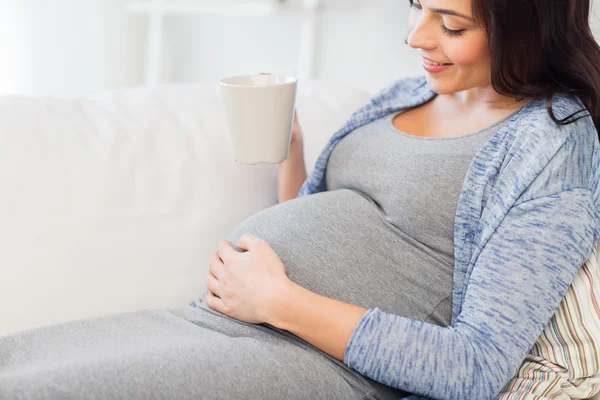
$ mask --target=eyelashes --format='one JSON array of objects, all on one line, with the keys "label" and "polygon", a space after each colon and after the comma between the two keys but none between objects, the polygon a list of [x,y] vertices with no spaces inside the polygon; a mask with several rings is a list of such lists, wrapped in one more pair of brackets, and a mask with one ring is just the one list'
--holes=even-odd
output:
[{"label": "eyelashes", "polygon": [[[450,37],[460,37],[464,35],[464,29],[462,30],[452,30],[448,28],[442,23],[441,28],[443,33]],[[418,10],[422,10],[422,6],[419,4],[414,2],[414,0],[409,0],[410,7]]]},{"label": "eyelashes", "polygon": [[422,8],[422,6],[421,5],[416,3],[412,0],[409,0],[410,6],[412,8],[416,8],[414,9],[421,10]]},{"label": "eyelashes", "polygon": [[459,37],[464,35],[464,30],[453,30],[449,29],[443,24],[441,25],[443,33],[451,37]]}]

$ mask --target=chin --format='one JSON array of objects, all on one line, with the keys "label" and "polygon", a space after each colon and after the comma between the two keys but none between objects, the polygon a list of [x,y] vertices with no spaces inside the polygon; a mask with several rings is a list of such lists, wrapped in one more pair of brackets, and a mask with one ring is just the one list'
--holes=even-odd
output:
[{"label": "chin", "polygon": [[453,78],[437,78],[433,77],[431,73],[426,72],[426,80],[431,89],[438,94],[443,95],[455,93],[462,90],[459,85],[455,82]]}]

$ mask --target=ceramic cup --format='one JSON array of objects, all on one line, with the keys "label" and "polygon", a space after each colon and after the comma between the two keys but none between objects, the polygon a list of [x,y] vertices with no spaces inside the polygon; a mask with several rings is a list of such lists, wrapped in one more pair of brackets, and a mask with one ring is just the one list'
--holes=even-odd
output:
[{"label": "ceramic cup", "polygon": [[227,77],[220,80],[219,84],[230,141],[236,162],[255,165],[262,162],[270,164],[279,164],[287,159],[289,150],[295,106],[298,78],[275,74],[255,74],[251,75]]}]

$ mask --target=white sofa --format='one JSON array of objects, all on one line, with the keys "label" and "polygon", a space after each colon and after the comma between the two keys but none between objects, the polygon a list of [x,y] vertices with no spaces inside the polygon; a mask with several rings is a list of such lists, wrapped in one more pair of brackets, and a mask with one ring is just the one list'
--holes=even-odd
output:
[{"label": "white sofa", "polygon": [[[203,292],[210,255],[222,239],[245,218],[276,203],[277,167],[273,165],[248,166],[234,162],[215,82],[142,87],[105,92],[88,98],[73,99],[9,96],[0,98],[0,240],[3,245],[0,254],[0,335],[72,320],[150,308],[176,308],[192,301]],[[296,106],[305,137],[305,158],[309,174],[317,157],[329,138],[353,112],[370,98],[370,93],[333,82],[300,81]]]},{"label": "white sofa", "polygon": [[[277,166],[264,164],[252,166],[235,163],[226,129],[216,83],[176,84],[109,91],[83,99],[8,96],[0,98],[0,240],[3,245],[0,254],[0,335],[55,323],[147,308],[178,307],[197,298],[203,291],[211,253],[235,226],[252,214],[276,203]],[[306,133],[306,162],[310,172],[320,150],[351,113],[369,99],[370,93],[333,83],[312,81],[300,82],[296,104],[300,120]]]}]

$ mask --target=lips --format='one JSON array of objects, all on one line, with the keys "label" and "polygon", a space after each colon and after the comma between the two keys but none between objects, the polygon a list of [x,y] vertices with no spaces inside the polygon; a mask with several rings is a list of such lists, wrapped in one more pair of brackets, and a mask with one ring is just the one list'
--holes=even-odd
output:
[{"label": "lips", "polygon": [[436,74],[437,73],[446,71],[447,69],[453,67],[451,66],[455,64],[445,63],[439,63],[435,61],[433,61],[427,58],[423,57],[423,68],[428,72],[432,74]]},{"label": "lips", "polygon": [[444,63],[435,61],[422,56],[423,60],[424,63],[428,65],[437,66],[445,66],[452,65],[452,63]]}]

